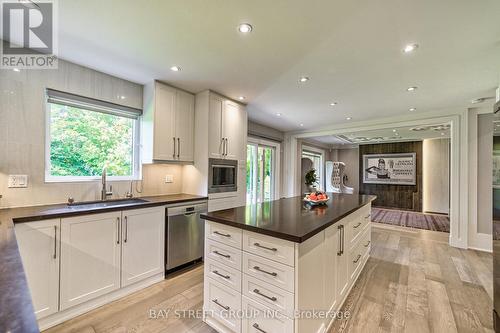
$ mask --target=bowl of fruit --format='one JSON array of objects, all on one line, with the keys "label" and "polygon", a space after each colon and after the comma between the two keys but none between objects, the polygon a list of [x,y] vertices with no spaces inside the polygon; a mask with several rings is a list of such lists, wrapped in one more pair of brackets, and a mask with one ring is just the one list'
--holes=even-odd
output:
[{"label": "bowl of fruit", "polygon": [[314,205],[326,204],[326,203],[329,199],[328,195],[324,192],[318,191],[304,195],[306,196],[302,199],[309,204]]}]

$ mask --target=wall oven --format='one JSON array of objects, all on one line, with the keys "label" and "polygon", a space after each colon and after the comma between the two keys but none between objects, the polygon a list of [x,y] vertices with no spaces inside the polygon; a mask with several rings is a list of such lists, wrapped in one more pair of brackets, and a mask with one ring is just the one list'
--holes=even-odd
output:
[{"label": "wall oven", "polygon": [[208,193],[234,192],[237,191],[237,178],[238,162],[237,160],[217,159],[209,158],[209,176]]}]

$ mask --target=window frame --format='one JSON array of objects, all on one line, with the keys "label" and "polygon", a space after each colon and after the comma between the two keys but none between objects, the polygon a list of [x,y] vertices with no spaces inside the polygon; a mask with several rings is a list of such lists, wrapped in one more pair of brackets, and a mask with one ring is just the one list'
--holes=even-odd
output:
[{"label": "window frame", "polygon": [[[92,182],[101,180],[101,176],[54,176],[50,174],[51,168],[51,162],[50,158],[51,154],[51,109],[50,102],[45,99],[45,145],[44,143],[45,151],[45,183],[84,182]],[[123,181],[142,180],[142,170],[140,160],[141,134],[141,128],[142,116],[140,116],[133,120],[132,153],[133,168],[132,166],[132,175],[128,176],[107,176],[107,181]],[[100,111],[87,110],[91,112],[98,112]]]}]

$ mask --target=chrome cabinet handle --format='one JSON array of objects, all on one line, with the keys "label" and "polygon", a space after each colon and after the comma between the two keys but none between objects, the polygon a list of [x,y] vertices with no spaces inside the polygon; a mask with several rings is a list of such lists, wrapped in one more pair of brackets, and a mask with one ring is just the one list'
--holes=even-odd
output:
[{"label": "chrome cabinet handle", "polygon": [[177,138],[173,137],[173,149],[174,147],[173,155],[174,160],[176,156],[176,139]]},{"label": "chrome cabinet handle", "polygon": [[117,244],[120,244],[120,219],[121,218],[117,217]]},{"label": "chrome cabinet handle", "polygon": [[371,214],[367,214],[369,215],[365,216],[365,219],[367,219],[371,217]]},{"label": "chrome cabinet handle", "polygon": [[221,147],[220,145],[221,155],[224,156],[225,154],[225,142],[224,138],[221,138]]},{"label": "chrome cabinet handle", "polygon": [[338,249],[337,255],[340,256],[342,255],[342,225],[339,225],[338,228],[339,232],[338,230],[339,243],[338,245],[339,247],[339,251]]},{"label": "chrome cabinet handle", "polygon": [[360,222],[354,226],[352,227],[355,229],[359,227],[362,223]]},{"label": "chrome cabinet handle", "polygon": [[125,234],[124,243],[126,243],[128,239],[128,216],[125,216]]},{"label": "chrome cabinet handle", "polygon": [[228,154],[228,138],[225,138],[225,156],[229,155]]},{"label": "chrome cabinet handle", "polygon": [[275,252],[279,250],[276,248],[272,248],[260,245],[259,243],[254,243],[254,246],[268,250]]},{"label": "chrome cabinet handle", "polygon": [[258,271],[272,276],[275,277],[277,276],[277,273],[275,272],[269,272],[265,270],[263,270],[258,266],[254,266],[253,268]]},{"label": "chrome cabinet handle", "polygon": [[53,259],[56,259],[57,257],[57,226],[54,226],[54,248]]},{"label": "chrome cabinet handle", "polygon": [[262,333],[267,333],[267,332],[261,329],[257,323],[255,323],[251,326],[254,328],[258,331]]},{"label": "chrome cabinet handle", "polygon": [[224,275],[220,273],[216,270],[215,270],[211,272],[213,272],[213,273],[225,279],[229,280],[230,278],[230,276],[228,275]]},{"label": "chrome cabinet handle", "polygon": [[215,250],[214,252],[213,250],[213,253],[218,255],[229,259],[230,257],[230,255],[221,253],[219,251]]},{"label": "chrome cabinet handle", "polygon": [[177,158],[180,158],[180,138],[177,138],[178,147],[177,154]]},{"label": "chrome cabinet handle", "polygon": [[229,238],[232,236],[229,234],[227,234],[216,231],[215,231],[212,233],[225,237]]},{"label": "chrome cabinet handle", "polygon": [[225,309],[226,311],[230,309],[230,307],[229,306],[225,306],[220,303],[219,303],[217,299],[213,299],[212,302]]},{"label": "chrome cabinet handle", "polygon": [[253,292],[256,293],[256,294],[261,296],[274,302],[278,299],[277,298],[273,296],[274,297],[271,297],[262,293],[257,289],[254,289]]},{"label": "chrome cabinet handle", "polygon": [[368,247],[370,245],[371,241],[368,241],[364,246],[364,247]]},{"label": "chrome cabinet handle", "polygon": [[358,254],[357,258],[353,261],[353,263],[357,263],[360,259],[361,257],[362,256]]}]

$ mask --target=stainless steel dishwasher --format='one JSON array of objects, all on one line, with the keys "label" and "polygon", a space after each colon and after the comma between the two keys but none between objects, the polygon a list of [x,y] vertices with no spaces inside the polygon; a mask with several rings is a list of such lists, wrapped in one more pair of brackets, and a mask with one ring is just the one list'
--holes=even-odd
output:
[{"label": "stainless steel dishwasher", "polygon": [[202,259],[204,250],[204,221],[200,218],[200,214],[207,212],[208,206],[206,202],[196,202],[191,204],[171,207],[167,208],[167,213],[166,244],[165,267],[167,272],[183,267]]}]

